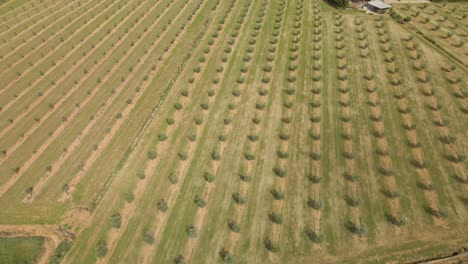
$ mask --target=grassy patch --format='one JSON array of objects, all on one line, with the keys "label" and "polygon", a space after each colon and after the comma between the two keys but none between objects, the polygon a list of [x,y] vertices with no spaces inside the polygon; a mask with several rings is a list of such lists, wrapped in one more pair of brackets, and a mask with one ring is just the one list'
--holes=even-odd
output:
[{"label": "grassy patch", "polygon": [[0,262],[4,264],[23,263],[36,263],[37,259],[41,254],[43,250],[42,246],[44,242],[45,238],[41,237],[16,237],[14,238],[0,238]]}]

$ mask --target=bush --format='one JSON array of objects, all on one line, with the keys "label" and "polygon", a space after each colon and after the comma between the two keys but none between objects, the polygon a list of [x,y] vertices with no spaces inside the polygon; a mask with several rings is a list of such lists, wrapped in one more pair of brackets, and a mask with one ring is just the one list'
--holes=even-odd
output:
[{"label": "bush", "polygon": [[361,236],[365,234],[365,228],[363,226],[353,222],[349,220],[345,223],[345,227],[351,232],[359,236]]},{"label": "bush", "polygon": [[256,142],[258,140],[258,136],[256,135],[248,135],[247,138],[252,142]]},{"label": "bush", "polygon": [[203,110],[208,110],[209,108],[209,107],[208,103],[204,103],[200,104],[200,105]]},{"label": "bush", "polygon": [[228,221],[228,226],[230,230],[236,233],[239,233],[240,231],[240,227],[236,221],[231,219],[231,220]]},{"label": "bush", "polygon": [[172,184],[177,184],[179,181],[178,175],[177,177],[175,174],[171,173],[168,177],[169,182]]},{"label": "bush", "polygon": [[251,177],[247,175],[243,174],[242,174],[239,176],[242,181],[245,182],[249,182],[251,181]]},{"label": "bush", "polygon": [[216,161],[219,161],[221,158],[220,153],[217,151],[215,150],[211,152],[211,158]]},{"label": "bush", "polygon": [[195,134],[188,134],[187,137],[190,142],[192,142],[196,141],[197,137],[197,135]]},{"label": "bush", "polygon": [[233,193],[232,196],[233,199],[235,203],[240,204],[244,204],[245,202],[245,198],[240,195],[240,194],[236,192],[237,193]]},{"label": "bush", "polygon": [[284,193],[274,188],[275,189],[273,189],[270,191],[275,200],[283,200],[284,198]]},{"label": "bush", "polygon": [[185,264],[187,263],[184,257],[180,254],[176,256],[173,260],[175,264]]},{"label": "bush", "polygon": [[350,173],[349,172],[345,172],[344,171],[343,176],[346,180],[353,182],[355,182],[360,179],[359,175]]},{"label": "bush", "polygon": [[316,184],[320,183],[321,179],[321,177],[317,175],[309,174],[307,177],[309,180],[310,181],[314,184]]},{"label": "bush", "polygon": [[157,209],[158,207],[159,211],[164,212],[166,212],[168,208],[168,206],[167,202],[163,199],[159,200],[157,204]]},{"label": "bush", "polygon": [[255,158],[255,154],[254,154],[250,152],[245,152],[244,154],[244,158],[247,160],[254,160]]},{"label": "bush", "polygon": [[197,195],[196,195],[194,199],[195,204],[200,208],[202,208],[206,206],[206,202],[201,196]]},{"label": "bush", "polygon": [[193,238],[198,236],[198,231],[195,226],[191,225],[187,226],[186,227],[186,232],[188,236]]},{"label": "bush", "polygon": [[203,119],[201,118],[195,118],[194,121],[196,125],[201,125],[203,123]]},{"label": "bush", "polygon": [[155,240],[153,232],[151,232],[148,228],[144,228],[143,231],[142,236],[143,234],[143,240],[147,243],[149,244],[153,244]]},{"label": "bush", "polygon": [[164,141],[169,137],[163,132],[162,132],[158,134],[158,137],[159,141]]},{"label": "bush", "polygon": [[285,141],[289,140],[290,136],[291,135],[281,133],[279,136],[279,138],[283,141]]},{"label": "bush", "polygon": [[227,125],[231,124],[232,123],[232,119],[230,118],[225,118],[224,120],[224,124]]},{"label": "bush", "polygon": [[173,125],[175,122],[173,118],[167,118],[166,121],[168,125]]},{"label": "bush", "polygon": [[182,151],[178,153],[179,159],[183,161],[187,160],[188,158],[188,153],[184,151]]},{"label": "bush", "polygon": [[354,197],[350,195],[345,195],[345,200],[348,205],[348,206],[357,207],[361,205],[361,201],[358,197]]},{"label": "bush", "polygon": [[111,226],[115,228],[120,228],[121,226],[121,222],[122,218],[120,214],[118,213],[116,213],[111,216]]},{"label": "bush", "polygon": [[157,151],[155,149],[151,149],[153,150],[148,151],[147,155],[148,159],[153,160],[157,158]]},{"label": "bush", "polygon": [[273,167],[273,172],[274,172],[276,176],[281,177],[285,177],[287,174],[287,170],[283,168],[275,167],[274,169]]},{"label": "bush", "polygon": [[280,159],[284,159],[288,158],[288,153],[287,151],[277,150],[277,154]]},{"label": "bush", "polygon": [[272,241],[268,238],[265,238],[264,241],[265,248],[270,251],[276,253],[274,252],[278,252],[280,251],[280,247],[279,244]]},{"label": "bush", "polygon": [[99,240],[95,248],[97,257],[100,258],[104,257],[107,254],[108,250],[107,246],[105,241],[101,240]]},{"label": "bush", "polygon": [[178,110],[182,109],[182,105],[179,103],[175,103],[174,106],[175,109]]},{"label": "bush", "polygon": [[269,212],[268,215],[269,219],[274,223],[277,224],[281,224],[283,223],[283,219],[281,214],[273,212]]},{"label": "bush", "polygon": [[133,192],[131,191],[127,191],[129,192],[124,193],[124,199],[129,203],[133,202],[135,197]]},{"label": "bush", "polygon": [[310,153],[310,158],[315,161],[319,161],[321,158],[321,153],[313,151]]},{"label": "bush", "polygon": [[401,226],[405,225],[406,221],[406,219],[405,218],[400,216],[399,218],[398,216],[391,214],[386,214],[386,217],[389,222],[394,225],[398,226],[402,227]]},{"label": "bush", "polygon": [[323,239],[322,235],[318,232],[313,231],[310,227],[306,227],[304,231],[307,238],[311,241],[315,243],[320,243],[324,240]]},{"label": "bush", "polygon": [[212,174],[208,172],[205,172],[204,176],[202,177],[206,180],[205,181],[209,182],[213,182],[215,178],[216,177]]},{"label": "bush", "polygon": [[219,255],[221,259],[224,263],[233,263],[233,257],[230,252],[223,248],[222,248],[219,253]]},{"label": "bush", "polygon": [[321,200],[317,200],[310,198],[307,201],[307,206],[316,210],[322,209],[323,205]]}]

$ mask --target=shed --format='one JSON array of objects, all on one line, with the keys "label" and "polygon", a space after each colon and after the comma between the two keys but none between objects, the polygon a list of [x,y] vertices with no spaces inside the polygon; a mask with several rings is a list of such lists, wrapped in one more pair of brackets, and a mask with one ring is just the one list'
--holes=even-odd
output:
[{"label": "shed", "polygon": [[374,1],[369,1],[366,6],[371,11],[377,13],[384,13],[389,9],[391,8],[391,5],[385,3],[379,0],[372,0]]}]

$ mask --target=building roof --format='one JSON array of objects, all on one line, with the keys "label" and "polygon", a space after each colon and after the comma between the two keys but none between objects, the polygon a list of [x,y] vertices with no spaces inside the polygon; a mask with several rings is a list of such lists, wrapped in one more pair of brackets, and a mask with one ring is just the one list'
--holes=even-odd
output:
[{"label": "building roof", "polygon": [[368,4],[379,9],[387,9],[392,7],[390,5],[385,3],[381,1],[375,0],[368,2]]}]

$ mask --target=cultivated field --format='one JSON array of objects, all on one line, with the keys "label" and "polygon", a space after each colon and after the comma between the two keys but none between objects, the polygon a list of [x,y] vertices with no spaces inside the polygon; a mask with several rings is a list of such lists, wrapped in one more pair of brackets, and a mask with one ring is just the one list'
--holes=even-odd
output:
[{"label": "cultivated field", "polygon": [[0,4],[0,259],[0,264],[34,260],[41,263],[401,263],[448,256],[468,248],[468,176],[466,172],[468,95],[467,4],[395,4],[393,9],[402,20],[385,15],[367,15],[359,11],[337,10],[320,0],[11,0]]}]

